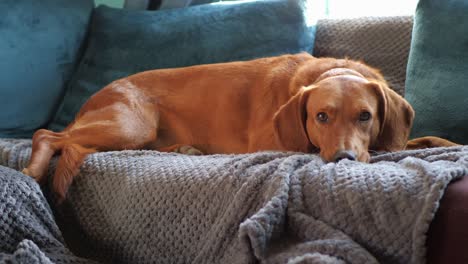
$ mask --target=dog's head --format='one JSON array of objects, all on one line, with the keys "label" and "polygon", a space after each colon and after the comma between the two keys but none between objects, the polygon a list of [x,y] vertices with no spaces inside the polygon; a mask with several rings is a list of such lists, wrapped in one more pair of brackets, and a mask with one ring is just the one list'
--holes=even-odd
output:
[{"label": "dog's head", "polygon": [[314,147],[320,149],[320,155],[325,161],[334,162],[346,158],[366,162],[370,161],[369,150],[382,151],[394,151],[404,149],[410,132],[414,116],[414,111],[408,102],[387,86],[384,81],[368,80],[358,73],[350,70],[344,70],[338,74],[332,74],[321,76],[314,84],[303,88],[278,110],[273,119],[276,139],[285,150],[306,152],[310,152]]}]

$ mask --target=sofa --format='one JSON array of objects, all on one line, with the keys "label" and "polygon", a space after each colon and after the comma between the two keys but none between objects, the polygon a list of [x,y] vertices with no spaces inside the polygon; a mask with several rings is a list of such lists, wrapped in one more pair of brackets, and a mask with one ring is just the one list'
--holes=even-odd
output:
[{"label": "sofa", "polygon": [[[352,19],[322,19],[315,22],[299,14],[304,7],[291,1],[272,0],[244,3],[203,5],[181,9],[152,11],[121,10],[105,7],[94,8],[92,1],[71,1],[67,4],[49,0],[42,5],[12,1],[0,2],[0,10],[12,11],[0,23],[5,37],[0,44],[6,58],[0,66],[4,73],[1,79],[4,114],[0,119],[5,120],[0,128],[0,178],[1,182],[0,211],[5,212],[0,218],[0,260],[13,263],[91,263],[95,261],[107,263],[258,263],[468,263],[468,253],[462,249],[468,244],[468,230],[463,224],[468,218],[468,165],[468,150],[465,146],[374,154],[370,165],[347,161],[326,165],[315,155],[270,152],[241,155],[215,155],[196,157],[147,151],[127,151],[92,154],[86,161],[64,205],[57,205],[47,186],[40,187],[31,179],[17,172],[27,165],[31,149],[30,137],[37,128],[63,129],[90,95],[112,80],[147,69],[176,67],[207,63],[238,60],[305,51],[319,57],[346,57],[363,61],[381,70],[392,88],[403,96],[408,83],[414,88],[417,80],[412,70],[421,60],[415,52],[420,22],[424,13],[422,3],[415,17],[368,17]],[[415,137],[428,130],[418,122]],[[450,134],[435,134],[458,140]],[[54,173],[53,161],[49,173]]]},{"label": "sofa", "polygon": [[[345,20],[319,20],[315,45],[315,56],[343,57],[348,56],[351,58],[361,59],[381,69],[392,87],[404,96],[406,72],[413,26],[413,17],[393,18],[368,18]],[[466,263],[468,259],[461,247],[467,244],[467,233],[461,229],[459,224],[451,221],[462,221],[467,218],[468,210],[462,202],[468,198],[468,179],[465,177],[450,184],[446,190],[434,219],[431,224],[428,234],[427,244],[428,248],[428,263]]]}]

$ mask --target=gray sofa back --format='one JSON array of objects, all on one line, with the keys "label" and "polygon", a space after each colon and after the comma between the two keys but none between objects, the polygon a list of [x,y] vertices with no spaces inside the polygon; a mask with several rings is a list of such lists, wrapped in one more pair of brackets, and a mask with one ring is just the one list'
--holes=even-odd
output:
[{"label": "gray sofa back", "polygon": [[374,67],[380,69],[392,88],[400,94],[404,95],[407,62],[410,46],[413,23],[413,16],[403,16],[399,17],[368,17],[349,19],[323,19],[318,21],[314,51],[314,56],[319,57],[329,57],[342,58],[346,57],[357,60],[361,60]]}]

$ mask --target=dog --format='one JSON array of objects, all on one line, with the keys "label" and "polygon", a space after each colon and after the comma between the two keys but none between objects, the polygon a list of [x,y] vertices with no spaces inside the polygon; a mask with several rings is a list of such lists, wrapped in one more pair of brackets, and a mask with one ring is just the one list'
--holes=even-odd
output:
[{"label": "dog", "polygon": [[[94,95],[84,104],[73,122],[59,133],[43,129],[36,131],[33,137],[31,162],[22,172],[42,183],[45,179],[50,160],[54,154],[60,154],[52,184],[53,191],[57,194],[59,200],[63,200],[74,177],[78,174],[80,166],[87,155],[95,152],[131,149],[149,149],[168,152],[172,151],[196,154],[233,153],[247,153],[270,150],[303,152],[309,153],[317,150],[325,161],[334,162],[344,159],[368,162],[370,158],[369,151],[396,151],[405,149],[414,117],[414,111],[406,100],[391,89],[379,71],[362,62],[346,59],[316,58],[306,53],[300,53],[260,59],[177,68],[146,71],[112,82]],[[412,147],[417,147],[420,142],[416,141]]]}]

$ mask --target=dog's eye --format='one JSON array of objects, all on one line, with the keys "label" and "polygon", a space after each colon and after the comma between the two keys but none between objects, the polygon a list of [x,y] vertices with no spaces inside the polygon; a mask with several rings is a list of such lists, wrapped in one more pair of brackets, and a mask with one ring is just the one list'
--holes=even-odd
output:
[{"label": "dog's eye", "polygon": [[327,114],[323,112],[319,112],[316,117],[319,122],[326,123],[328,120],[328,116]]},{"label": "dog's eye", "polygon": [[364,122],[369,120],[371,118],[371,114],[369,112],[365,111],[364,111],[360,113],[359,120],[360,121]]}]

